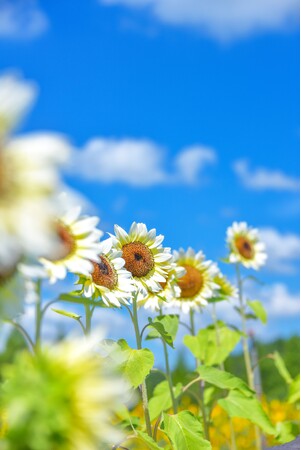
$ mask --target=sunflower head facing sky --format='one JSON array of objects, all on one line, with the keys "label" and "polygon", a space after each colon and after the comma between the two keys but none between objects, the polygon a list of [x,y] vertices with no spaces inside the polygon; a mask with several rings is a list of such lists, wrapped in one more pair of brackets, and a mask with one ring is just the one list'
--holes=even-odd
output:
[{"label": "sunflower head facing sky", "polygon": [[162,242],[165,236],[159,235],[157,237],[155,229],[148,231],[146,225],[142,223],[135,223],[134,221],[128,233],[116,224],[114,230],[116,236],[112,236],[113,242],[113,246],[118,250],[122,252],[122,257],[125,261],[125,267],[132,275],[138,290],[146,296],[149,291],[154,292],[158,292],[162,290],[162,283],[166,283],[171,266],[172,256],[169,249],[163,247]]},{"label": "sunflower head facing sky", "polygon": [[240,263],[247,268],[252,268],[257,270],[266,263],[267,256],[265,249],[265,244],[260,241],[258,230],[248,226],[246,222],[234,222],[227,230],[227,244],[230,252],[229,259],[231,263]]},{"label": "sunflower head facing sky", "polygon": [[204,255],[200,250],[197,254],[191,247],[186,252],[182,249],[174,252],[174,259],[177,264],[185,269],[186,272],[184,276],[178,280],[178,285],[180,289],[180,295],[169,303],[166,303],[167,306],[180,308],[184,313],[188,313],[192,309],[198,310],[203,306],[207,305],[209,299],[218,295],[219,285],[215,283],[214,278],[218,273],[218,268],[212,261],[205,261]]}]

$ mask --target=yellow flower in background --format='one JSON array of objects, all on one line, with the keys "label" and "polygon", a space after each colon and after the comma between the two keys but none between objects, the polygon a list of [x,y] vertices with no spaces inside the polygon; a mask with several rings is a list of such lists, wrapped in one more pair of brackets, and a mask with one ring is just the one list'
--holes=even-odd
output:
[{"label": "yellow flower in background", "polygon": [[5,448],[9,450],[85,450],[94,450],[98,448],[110,448],[124,436],[111,422],[115,413],[125,399],[127,388],[126,383],[115,375],[112,371],[108,372],[108,368],[100,357],[93,352],[93,347],[97,341],[84,339],[58,344],[41,351],[35,356],[24,352],[18,355],[13,365],[7,366],[2,370],[5,381],[2,385],[0,393],[1,407],[5,412],[7,423],[7,431],[4,438]]},{"label": "yellow flower in background", "polygon": [[65,278],[68,272],[88,276],[94,270],[93,262],[98,262],[100,261],[98,256],[101,250],[99,239],[104,233],[96,228],[100,218],[95,217],[80,217],[80,207],[71,210],[57,220],[56,227],[56,232],[60,242],[60,247],[58,253],[50,258],[40,258],[40,262],[44,267],[50,279],[50,283],[54,283],[59,279],[61,280]]},{"label": "yellow flower in background", "polygon": [[229,259],[231,263],[237,263],[239,262],[247,268],[252,268],[257,270],[266,263],[267,255],[265,252],[265,244],[260,241],[258,230],[248,226],[246,222],[234,222],[227,230],[227,243],[230,252]]},{"label": "yellow flower in background", "polygon": [[219,273],[214,277],[214,281],[220,288],[218,292],[218,296],[220,297],[229,298],[236,298],[238,295],[238,291],[236,287],[232,285],[225,275],[223,275],[219,270]]},{"label": "yellow flower in background", "polygon": [[117,250],[122,251],[122,257],[125,261],[125,267],[132,275],[138,290],[146,296],[149,291],[154,292],[158,292],[162,291],[162,287],[161,283],[165,283],[171,268],[171,262],[172,256],[169,249],[165,248],[161,245],[164,238],[163,235],[156,235],[156,229],[148,231],[146,225],[142,223],[135,223],[134,221],[128,233],[116,224],[114,228],[116,236],[112,236],[113,241],[113,245]]},{"label": "yellow flower in background", "polygon": [[123,252],[112,249],[112,239],[110,238],[100,243],[98,256],[100,261],[96,262],[93,262],[93,270],[90,275],[80,276],[78,283],[83,285],[83,294],[88,298],[102,299],[106,306],[110,306],[111,305],[119,307],[123,304],[128,304],[128,300],[131,300],[132,292],[136,290],[131,273],[124,268],[125,262],[121,256]]},{"label": "yellow flower in background", "polygon": [[218,273],[218,269],[215,263],[211,261],[205,261],[204,255],[201,251],[197,253],[190,247],[186,252],[182,249],[174,252],[174,258],[176,263],[186,271],[185,275],[178,280],[178,285],[181,291],[179,296],[171,301],[165,304],[166,307],[176,307],[181,309],[184,313],[188,313],[191,309],[198,310],[203,306],[207,305],[210,298],[217,296],[220,288],[218,284],[215,283],[214,278]]}]

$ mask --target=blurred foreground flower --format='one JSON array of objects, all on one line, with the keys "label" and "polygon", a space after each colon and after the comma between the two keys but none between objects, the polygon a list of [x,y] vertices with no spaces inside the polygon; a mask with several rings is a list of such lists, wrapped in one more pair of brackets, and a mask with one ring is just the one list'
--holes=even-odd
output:
[{"label": "blurred foreground flower", "polygon": [[174,252],[174,257],[177,264],[185,269],[186,271],[185,275],[177,281],[181,291],[179,297],[165,304],[169,307],[179,307],[184,313],[188,313],[191,310],[199,310],[201,306],[207,305],[209,299],[217,295],[219,288],[219,284],[215,283],[214,278],[218,273],[218,267],[211,261],[205,261],[204,255],[200,250],[197,254],[191,247],[186,252],[182,249]]},{"label": "blurred foreground flower", "polygon": [[23,277],[19,271],[17,266],[13,266],[15,267],[10,268],[5,271],[4,270],[0,271],[0,317],[3,319],[10,319],[14,318],[18,314],[23,313],[23,302],[25,294],[25,281]]},{"label": "blurred foreground flower", "polygon": [[127,304],[132,295],[132,292],[136,289],[133,283],[132,275],[124,268],[125,262],[123,258],[121,258],[122,252],[112,249],[112,239],[110,238],[100,243],[99,262],[93,262],[93,270],[91,274],[87,275],[81,275],[77,284],[82,284],[83,288],[83,294],[88,298],[102,299],[106,306],[114,305],[115,306],[120,307],[122,303]]},{"label": "blurred foreground flower", "polygon": [[104,233],[96,228],[100,218],[94,217],[80,217],[80,208],[74,208],[57,220],[56,227],[57,236],[60,242],[60,246],[57,253],[50,258],[39,258],[45,268],[51,283],[64,279],[69,271],[73,273],[80,274],[87,276],[93,271],[93,262],[99,261],[98,255],[101,249],[99,239]]},{"label": "blurred foreground flower", "polygon": [[34,97],[29,84],[17,78],[4,76],[0,80],[0,237],[0,271],[16,264],[23,254],[37,256],[52,249],[55,239],[52,227],[52,219],[55,209],[55,203],[52,198],[59,182],[58,167],[65,162],[69,154],[69,144],[64,138],[56,134],[44,133],[30,134],[22,137],[10,138],[7,134],[26,110]]},{"label": "blurred foreground flower", "polygon": [[44,350],[35,355],[24,353],[19,354],[13,366],[6,366],[3,371],[5,381],[1,388],[1,407],[5,412],[7,431],[4,437],[2,448],[9,450],[92,450],[99,448],[109,448],[123,436],[111,423],[114,414],[125,399],[125,395],[127,388],[126,383],[111,372],[107,373],[108,368],[104,364],[103,360],[91,351],[95,341],[86,339],[81,341],[65,342]]},{"label": "blurred foreground flower", "polygon": [[156,236],[156,229],[148,231],[146,225],[142,223],[136,223],[134,222],[131,227],[129,233],[125,232],[121,227],[115,224],[115,232],[116,236],[112,236],[114,246],[117,250],[122,251],[122,257],[125,261],[125,267],[132,275],[138,289],[146,296],[148,291],[157,292],[162,291],[162,285],[159,283],[165,283],[171,268],[171,262],[172,256],[169,249],[162,247],[163,235]]},{"label": "blurred foreground flower", "polygon": [[227,230],[227,242],[230,252],[229,259],[231,263],[237,263],[239,262],[247,268],[252,268],[257,270],[266,263],[267,255],[265,252],[265,244],[259,240],[258,230],[248,226],[246,222],[234,222]]}]

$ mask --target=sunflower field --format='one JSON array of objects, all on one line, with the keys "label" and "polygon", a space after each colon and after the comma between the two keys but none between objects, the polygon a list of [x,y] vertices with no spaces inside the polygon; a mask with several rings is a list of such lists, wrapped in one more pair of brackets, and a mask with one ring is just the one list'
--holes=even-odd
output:
[{"label": "sunflower field", "polygon": [[[218,262],[207,259],[201,249],[188,248],[175,250],[165,246],[165,236],[143,223],[134,222],[128,231],[115,224],[114,232],[105,236],[106,230],[98,228],[99,218],[82,214],[80,206],[70,202],[60,172],[71,152],[71,143],[59,134],[34,132],[25,136],[15,135],[15,127],[28,110],[36,95],[35,85],[14,74],[0,77],[0,311],[3,329],[8,336],[9,356],[3,346],[0,373],[0,450],[124,450],[128,449],[173,450],[260,450],[293,441],[299,433],[299,374],[293,373],[277,348],[259,355],[256,338],[249,330],[249,321],[266,325],[268,318],[264,303],[246,294],[246,283],[258,283],[257,273],[264,266],[269,255],[257,229],[244,222],[233,222],[226,231],[225,253]],[[59,336],[55,342],[43,341],[43,327],[51,309],[57,317],[76,325],[78,333]],[[127,325],[118,329],[119,339],[111,338],[112,325],[108,322],[106,330],[100,329],[95,320],[95,313],[122,311]],[[269,360],[269,374],[277,373],[282,387],[282,398],[273,398],[262,390],[262,367]],[[239,327],[219,318],[225,303],[239,319]],[[62,286],[52,299],[48,297],[49,287],[61,286],[68,277],[72,277],[73,289],[65,291]],[[174,363],[183,351],[190,361],[177,372]],[[27,328],[22,319],[30,304],[34,328]],[[163,367],[156,365],[153,344],[164,362]],[[201,323],[204,310],[210,313],[211,323]],[[128,341],[129,329],[135,337],[135,345]],[[224,276],[224,268],[232,275]]]}]

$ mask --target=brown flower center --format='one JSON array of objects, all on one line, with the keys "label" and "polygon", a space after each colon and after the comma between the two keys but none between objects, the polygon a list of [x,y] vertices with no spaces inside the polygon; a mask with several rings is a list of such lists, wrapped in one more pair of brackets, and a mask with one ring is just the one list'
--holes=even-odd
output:
[{"label": "brown flower center", "polygon": [[92,262],[94,269],[92,276],[93,282],[99,286],[103,286],[111,290],[116,286],[118,278],[117,274],[114,268],[109,261],[104,255],[100,256],[100,263]]},{"label": "brown flower center", "polygon": [[254,255],[254,249],[252,244],[248,239],[243,236],[238,236],[235,240],[235,245],[237,249],[241,256],[242,256],[246,259],[252,259]]},{"label": "brown flower center", "polygon": [[144,244],[140,242],[131,242],[133,243],[125,244],[122,249],[123,253],[122,257],[125,261],[125,268],[130,272],[136,277],[144,277],[153,269],[154,265],[154,259],[152,253],[148,247]]},{"label": "brown flower center", "polygon": [[194,267],[186,264],[181,264],[181,266],[185,268],[186,272],[184,276],[178,280],[178,284],[181,289],[181,297],[186,298],[193,297],[199,293],[203,286],[203,277],[200,271]]}]

